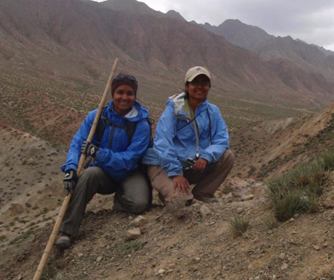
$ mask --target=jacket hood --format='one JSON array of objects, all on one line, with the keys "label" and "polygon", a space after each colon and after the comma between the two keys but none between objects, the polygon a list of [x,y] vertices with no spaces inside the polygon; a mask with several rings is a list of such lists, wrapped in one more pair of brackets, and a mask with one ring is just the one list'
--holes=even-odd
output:
[{"label": "jacket hood", "polygon": [[[135,116],[130,118],[127,118],[123,116],[120,117],[125,119],[127,119],[132,122],[136,122],[140,121],[149,117],[149,113],[147,109],[140,104],[136,99],[134,105],[134,106],[138,112],[139,113]],[[109,118],[113,118],[111,117],[117,115],[119,119],[119,115],[113,110],[114,103],[112,99],[108,104],[107,106],[107,110]]]},{"label": "jacket hood", "polygon": [[[185,102],[186,93],[185,92],[181,92],[183,93],[176,94],[168,98],[167,105],[169,105],[173,107],[174,108],[174,112],[176,116],[180,115],[184,115],[186,111]],[[204,102],[199,105],[196,109],[197,114],[198,113],[206,109],[208,105],[208,101],[206,99]]]}]

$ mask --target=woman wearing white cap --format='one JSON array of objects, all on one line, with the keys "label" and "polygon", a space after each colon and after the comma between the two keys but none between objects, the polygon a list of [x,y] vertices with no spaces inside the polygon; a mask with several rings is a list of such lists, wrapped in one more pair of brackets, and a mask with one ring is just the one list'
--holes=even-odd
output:
[{"label": "woman wearing white cap", "polygon": [[[199,65],[187,71],[185,77],[185,92],[171,96],[168,100],[166,108],[159,120],[157,125],[153,148],[149,149],[144,156],[143,163],[148,164],[148,174],[153,188],[157,190],[162,201],[167,204],[181,197],[186,202],[191,202],[193,198],[206,202],[218,202],[214,197],[215,191],[219,188],[232,168],[234,160],[234,155],[229,149],[229,138],[227,127],[218,107],[208,102],[207,98],[211,85],[211,77],[209,71]],[[195,187],[191,188],[192,183]]]}]

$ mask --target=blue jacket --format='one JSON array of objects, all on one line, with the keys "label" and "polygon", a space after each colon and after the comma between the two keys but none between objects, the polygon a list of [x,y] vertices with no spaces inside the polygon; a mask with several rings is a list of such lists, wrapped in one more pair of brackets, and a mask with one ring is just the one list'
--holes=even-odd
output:
[{"label": "blue jacket", "polygon": [[195,120],[192,121],[185,108],[185,92],[171,97],[170,96],[165,110],[161,116],[157,125],[153,148],[147,150],[143,159],[143,163],[153,165],[161,165],[166,171],[169,177],[179,175],[183,175],[183,168],[190,165],[187,161],[188,158],[195,158],[197,153],[202,158],[206,159],[210,163],[217,162],[229,146],[229,137],[226,124],[222,117],[218,107],[206,101],[197,106],[195,113]]},{"label": "blue jacket", "polygon": [[[149,117],[148,111],[136,101],[134,105],[138,112],[136,116],[132,118],[126,118],[116,113],[113,109],[113,101],[110,101],[106,109],[103,114],[105,116],[113,123],[115,123],[124,127],[126,123],[126,119],[132,122],[139,122],[136,126],[135,132],[132,137],[131,143],[128,143],[128,136],[125,130],[116,126],[112,125],[106,127],[101,139],[101,142],[97,142],[96,135],[93,138],[92,143],[98,146],[99,149],[94,162],[90,166],[98,166],[102,168],[107,172],[117,181],[119,181],[127,177],[131,171],[138,168],[138,162],[146,150],[148,146],[150,138],[150,128],[148,123],[145,119]],[[97,112],[97,109],[88,114],[78,131],[74,136],[67,155],[67,161],[61,168],[63,172],[65,172],[70,169],[76,170],[81,154],[80,149],[84,140],[87,140],[92,125]],[[113,134],[112,139],[109,139],[112,132]]]}]

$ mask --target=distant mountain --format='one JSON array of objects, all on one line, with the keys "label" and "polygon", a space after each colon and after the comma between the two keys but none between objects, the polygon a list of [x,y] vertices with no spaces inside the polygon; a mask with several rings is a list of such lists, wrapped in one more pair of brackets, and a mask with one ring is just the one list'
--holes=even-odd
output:
[{"label": "distant mountain", "polygon": [[99,4],[103,7],[111,9],[117,11],[121,11],[131,13],[151,15],[158,16],[165,16],[165,14],[161,12],[153,10],[143,2],[139,2],[135,0],[108,0],[103,2]]},{"label": "distant mountain", "polygon": [[[102,87],[110,68],[110,63],[118,56],[121,62],[119,69],[136,74],[140,82],[140,90],[144,99],[157,104],[164,104],[167,97],[184,89],[183,77],[186,70],[195,65],[203,65],[212,72],[213,79],[212,100],[224,110],[228,118],[242,122],[256,120],[267,117],[266,113],[281,117],[304,108],[317,109],[326,105],[334,98],[334,85],[323,79],[321,75],[309,75],[301,69],[295,70],[295,64],[281,64],[271,60],[263,61],[246,49],[231,44],[223,37],[208,31],[197,25],[181,20],[168,17],[149,9],[146,5],[135,1],[84,2],[79,0],[1,0],[0,5],[0,70],[2,85],[4,80],[12,86],[18,84],[12,77],[18,77],[30,84],[32,88],[58,87],[64,84],[79,91],[96,91],[96,85]],[[79,98],[70,103],[63,98],[59,101],[62,107],[73,103],[76,108],[88,108],[85,99]],[[9,119],[12,110],[10,101],[12,94],[8,93],[8,105],[3,112],[9,112],[3,116]],[[57,97],[62,95],[59,90],[47,89]],[[289,75],[282,73],[283,68]],[[78,97],[71,93],[73,99]]]},{"label": "distant mountain", "polygon": [[265,61],[280,59],[286,59],[302,69],[304,71],[321,74],[329,81],[333,83],[334,81],[334,68],[332,64],[334,52],[328,51],[318,46],[308,44],[298,39],[294,40],[289,36],[283,38],[270,35],[263,30],[257,27],[245,24],[238,20],[227,20],[218,26],[212,26],[208,24],[201,25],[203,28],[223,37],[233,44],[249,50],[256,54],[258,57]]},{"label": "distant mountain", "polygon": [[181,14],[173,10],[169,10],[166,14],[167,17],[174,19],[183,20],[181,21],[186,21],[182,16]]},{"label": "distant mountain", "polygon": [[260,46],[269,40],[274,38],[274,36],[270,35],[260,28],[253,26],[247,25],[236,19],[236,20],[229,19],[225,21],[220,25],[216,27],[211,25],[207,23],[203,25],[200,24],[202,27],[218,35],[224,36],[228,41],[235,45],[254,51]]}]

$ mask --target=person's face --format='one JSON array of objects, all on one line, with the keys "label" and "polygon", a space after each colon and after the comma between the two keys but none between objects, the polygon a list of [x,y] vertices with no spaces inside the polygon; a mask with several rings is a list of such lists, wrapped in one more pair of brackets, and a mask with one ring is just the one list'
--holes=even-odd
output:
[{"label": "person's face", "polygon": [[126,85],[122,85],[120,86],[115,89],[113,97],[114,106],[114,110],[119,114],[123,116],[124,116],[129,112],[130,112],[134,104],[136,98],[133,90],[130,86]]},{"label": "person's face", "polygon": [[188,90],[189,94],[189,98],[192,99],[196,100],[198,102],[204,102],[207,98],[209,92],[210,86],[210,81],[208,77],[204,75],[199,75],[191,82],[186,85],[186,89]]}]

